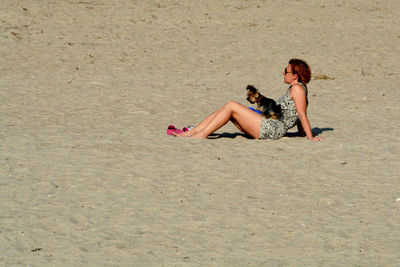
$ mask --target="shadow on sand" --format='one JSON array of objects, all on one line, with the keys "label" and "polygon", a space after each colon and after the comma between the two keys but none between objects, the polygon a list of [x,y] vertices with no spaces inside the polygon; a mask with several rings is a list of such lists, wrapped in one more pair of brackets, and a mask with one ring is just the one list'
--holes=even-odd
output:
[{"label": "shadow on sand", "polygon": [[[312,129],[312,133],[315,135],[313,136],[317,136],[326,131],[332,131],[335,129],[333,128],[323,128],[315,127]],[[287,137],[300,137],[300,133],[298,132],[290,132],[285,135]]]},{"label": "shadow on sand", "polygon": [[[214,133],[209,136],[208,139],[230,138],[234,139],[235,138],[239,136],[249,139],[253,139],[252,137],[242,133],[229,133],[225,132],[223,133]],[[327,127],[325,128],[314,127],[312,130],[312,131],[315,136],[317,136],[326,131],[332,131],[335,129]],[[290,132],[285,135],[285,136],[290,138],[295,137],[300,137],[300,133],[298,132]]]}]

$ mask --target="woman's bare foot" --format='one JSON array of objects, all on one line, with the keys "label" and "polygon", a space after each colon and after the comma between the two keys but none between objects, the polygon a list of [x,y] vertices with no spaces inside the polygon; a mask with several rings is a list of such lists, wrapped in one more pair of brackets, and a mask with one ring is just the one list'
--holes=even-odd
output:
[{"label": "woman's bare foot", "polygon": [[174,132],[171,134],[177,137],[191,137],[193,133],[192,130],[191,130],[184,132],[180,133]]},{"label": "woman's bare foot", "polygon": [[207,138],[207,136],[204,136],[200,133],[193,129],[194,130],[190,130],[182,133],[173,133],[174,136],[178,137],[182,137],[199,138]]}]

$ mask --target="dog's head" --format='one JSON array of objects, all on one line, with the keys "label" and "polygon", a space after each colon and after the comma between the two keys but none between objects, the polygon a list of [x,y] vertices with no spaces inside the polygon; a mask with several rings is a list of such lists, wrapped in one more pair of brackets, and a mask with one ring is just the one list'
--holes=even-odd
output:
[{"label": "dog's head", "polygon": [[246,89],[248,91],[247,94],[247,100],[251,103],[253,104],[257,102],[258,98],[260,97],[260,93],[258,91],[254,86],[250,85],[248,85]]}]

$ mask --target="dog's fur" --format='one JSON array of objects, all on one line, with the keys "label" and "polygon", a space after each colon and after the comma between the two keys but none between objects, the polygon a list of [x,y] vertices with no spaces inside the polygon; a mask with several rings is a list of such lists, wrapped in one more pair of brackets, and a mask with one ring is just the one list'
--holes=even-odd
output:
[{"label": "dog's fur", "polygon": [[276,104],[276,102],[272,99],[268,98],[264,96],[260,93],[258,91],[254,86],[250,85],[248,85],[246,89],[248,91],[247,94],[247,99],[251,104],[257,103],[257,110],[261,111],[266,118],[278,119],[282,116],[281,107],[281,106]]}]

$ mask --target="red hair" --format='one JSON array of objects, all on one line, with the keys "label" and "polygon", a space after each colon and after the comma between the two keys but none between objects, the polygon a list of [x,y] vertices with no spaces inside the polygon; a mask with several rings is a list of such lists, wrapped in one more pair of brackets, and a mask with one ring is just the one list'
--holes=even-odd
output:
[{"label": "red hair", "polygon": [[297,75],[298,77],[298,81],[304,84],[307,84],[311,79],[311,70],[309,66],[305,61],[298,59],[292,59],[289,61],[289,65],[290,63],[292,69],[292,73]]}]

